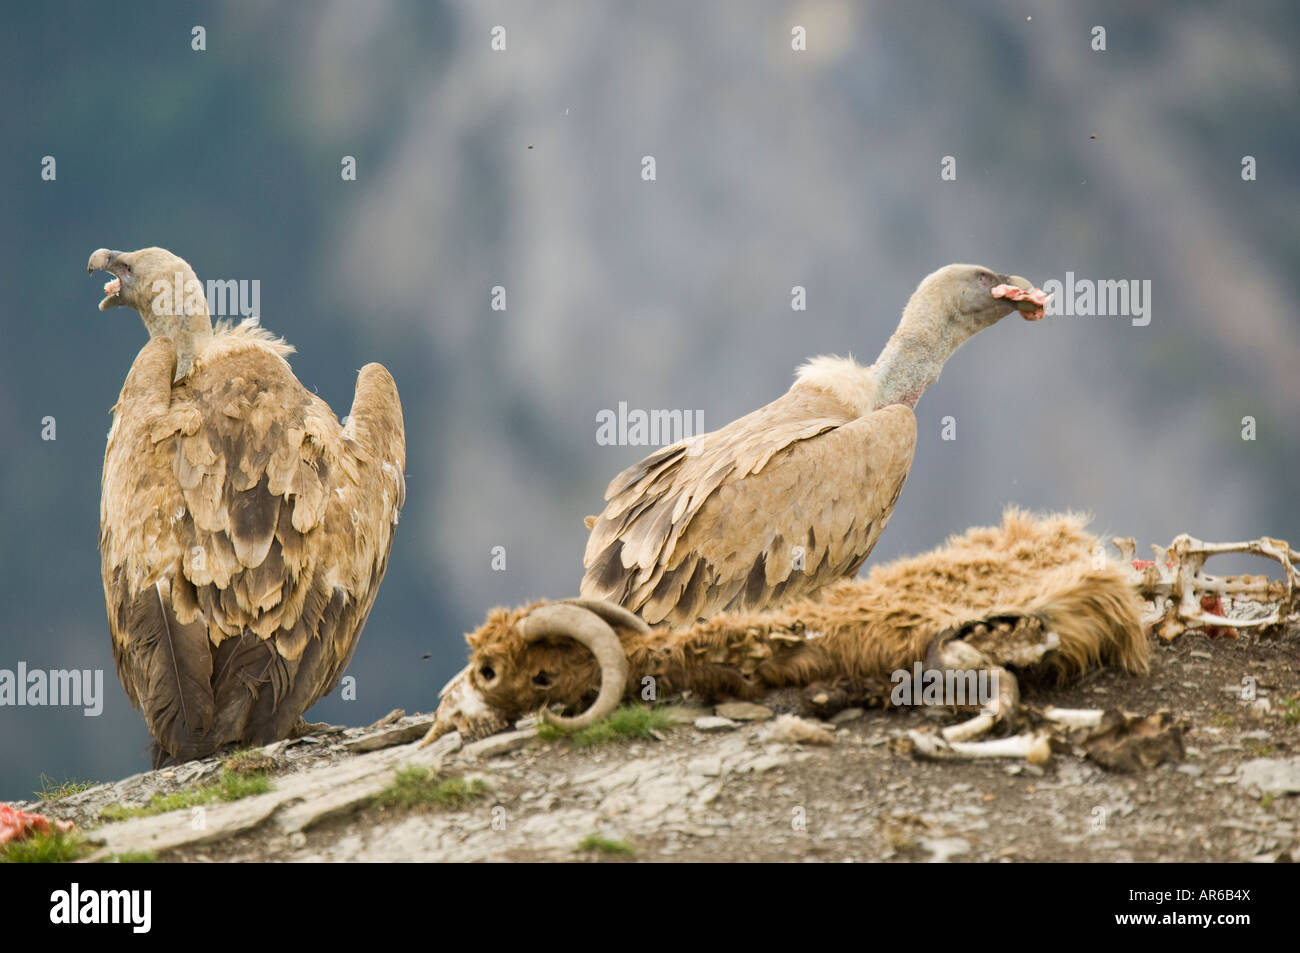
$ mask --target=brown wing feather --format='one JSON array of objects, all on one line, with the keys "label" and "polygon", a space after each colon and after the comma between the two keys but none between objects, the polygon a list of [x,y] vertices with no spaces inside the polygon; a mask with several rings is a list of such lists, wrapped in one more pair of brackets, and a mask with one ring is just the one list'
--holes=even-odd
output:
[{"label": "brown wing feather", "polygon": [[915,444],[915,419],[910,409],[897,404],[858,418],[826,392],[797,384],[779,400],[719,430],[661,450],[616,477],[609,487],[607,509],[593,524],[586,554],[582,597],[609,599],[637,612],[650,623],[688,624],[726,609],[766,607],[811,592],[834,579],[855,573],[872,549],[890,515],[910,467]]},{"label": "brown wing feather", "polygon": [[[350,423],[343,428],[326,405],[303,388],[277,351],[250,337],[201,356],[189,377],[171,387],[174,351],[165,340],[150,342],[136,359],[118,404],[105,459],[101,530],[104,583],[119,675],[131,701],[145,713],[161,761],[193,757],[233,742],[263,743],[285,735],[300,714],[336,684],[350,658],[385,571],[398,511],[404,499],[404,431],[399,398],[390,375],[377,364],[360,373]],[[149,592],[157,608],[148,616]]]}]

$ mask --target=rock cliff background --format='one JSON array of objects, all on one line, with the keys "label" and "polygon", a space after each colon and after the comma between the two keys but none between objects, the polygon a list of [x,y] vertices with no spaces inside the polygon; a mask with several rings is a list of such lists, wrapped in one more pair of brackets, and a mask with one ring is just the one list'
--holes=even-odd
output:
[{"label": "rock cliff background", "polygon": [[[964,347],[919,405],[920,442],[912,476],[874,559],[919,551],[972,524],[996,522],[1004,504],[1092,510],[1096,529],[1165,544],[1181,530],[1209,539],[1300,535],[1294,483],[1300,459],[1300,271],[1298,107],[1300,15],[1291,5],[970,3],[378,3],[339,2],[305,5],[141,3],[110,11],[57,2],[9,11],[1,43],[0,196],[6,301],[0,315],[0,667],[104,669],[105,710],[0,707],[0,799],[23,797],[48,776],[110,779],[147,766],[146,731],[114,679],[96,553],[100,464],[111,404],[146,334],[134,314],[95,311],[100,285],[81,271],[91,249],[162,244],[188,259],[202,278],[260,280],[262,322],[297,346],[294,370],[338,411],[346,411],[358,367],[376,359],[394,371],[407,410],[409,495],[388,575],[352,666],[357,699],[327,698],[311,717],[359,726],[395,707],[430,710],[438,686],[464,662],[462,636],[491,606],[575,592],[586,534],[581,517],[598,510],[606,480],[648,449],[597,445],[596,413],[615,407],[702,409],[706,427],[718,426],[780,394],[805,356],[834,351],[872,360],[920,277],[947,261],[973,261],[1043,280],[1076,276],[1152,281],[1151,323],[1101,317],[1003,323]],[[807,288],[807,311],[790,310],[793,285]],[[1241,180],[1244,155],[1257,158],[1258,181]],[[944,155],[956,157],[957,180],[940,181]],[[791,50],[793,26],[807,29],[807,51]],[[341,159],[356,157],[357,181],[340,178]],[[490,30],[505,26],[507,50],[492,51]],[[941,440],[942,418],[956,417],[957,440]],[[644,155],[656,157],[656,181],[641,180]],[[1240,439],[1245,415],[1257,419],[1257,440]],[[506,288],[506,311],[491,309],[492,287]],[[191,49],[193,26],[205,27],[206,51]],[[1106,27],[1106,51],[1091,49],[1095,25]],[[56,158],[56,179],[42,181],[42,157]],[[490,568],[494,546],[505,547],[506,571]],[[55,417],[57,440],[42,440],[43,417]]]}]

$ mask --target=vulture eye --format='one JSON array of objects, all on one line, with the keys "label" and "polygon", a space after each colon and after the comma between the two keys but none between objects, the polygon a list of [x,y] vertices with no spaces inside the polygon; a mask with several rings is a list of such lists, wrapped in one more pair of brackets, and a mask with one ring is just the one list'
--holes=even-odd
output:
[{"label": "vulture eye", "polygon": [[131,267],[127,264],[123,263],[123,268],[124,274],[129,276],[131,273]]},{"label": "vulture eye", "polygon": [[550,686],[552,682],[551,678],[546,671],[540,671],[531,679],[535,687],[545,688]]},{"label": "vulture eye", "polygon": [[495,679],[496,675],[495,671],[490,664],[484,664],[479,671],[479,675],[486,681],[490,682]]}]

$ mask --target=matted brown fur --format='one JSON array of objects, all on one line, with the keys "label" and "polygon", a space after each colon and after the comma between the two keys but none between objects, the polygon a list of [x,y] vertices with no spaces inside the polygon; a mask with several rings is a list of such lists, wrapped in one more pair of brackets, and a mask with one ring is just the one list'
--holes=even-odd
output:
[{"label": "matted brown fur", "polygon": [[[974,528],[930,552],[874,568],[865,578],[838,582],[822,589],[817,595],[767,612],[723,613],[689,628],[639,633],[615,626],[630,661],[625,697],[634,701],[652,676],[658,698],[689,690],[702,700],[760,697],[772,689],[836,680],[865,687],[923,660],[934,638],[952,626],[998,616],[1026,617],[1059,636],[1060,646],[1045,659],[1043,667],[1059,679],[1074,677],[1093,666],[1113,666],[1141,675],[1148,670],[1149,645],[1140,620],[1142,603],[1122,566],[1099,558],[1101,542],[1085,530],[1085,519],[1071,514],[1036,517],[1011,507],[1000,527]],[[493,609],[482,627],[467,636],[471,654],[469,677],[487,705],[507,720],[554,702],[576,709],[592,699],[600,682],[596,662],[584,648],[569,640],[545,640],[526,645],[518,633],[519,621],[543,602],[519,609]],[[987,635],[980,648],[996,660],[996,647]]]}]

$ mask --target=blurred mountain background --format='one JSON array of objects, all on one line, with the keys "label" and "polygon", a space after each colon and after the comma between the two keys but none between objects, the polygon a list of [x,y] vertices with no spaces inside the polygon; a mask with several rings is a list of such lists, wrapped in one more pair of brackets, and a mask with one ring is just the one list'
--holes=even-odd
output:
[{"label": "blurred mountain background", "polygon": [[[0,799],[22,798],[50,778],[109,779],[147,768],[147,732],[114,677],[96,549],[100,471],[111,406],[146,332],[133,311],[96,312],[103,278],[82,271],[92,249],[162,245],[189,260],[201,278],[260,280],[262,323],[296,345],[295,373],[344,414],[360,365],[385,363],[402,391],[408,437],[408,498],[386,579],[351,667],[357,700],[324,699],[308,717],[362,725],[396,707],[426,711],[465,657],[463,638],[491,606],[576,593],[586,535],[582,517],[600,510],[607,480],[650,449],[597,445],[596,413],[618,407],[700,409],[710,430],[780,395],[805,357],[829,352],[873,360],[919,279],[949,261],[970,261],[1043,281],[1076,276],[1152,281],[1149,325],[1118,317],[1009,318],[965,345],[917,407],[920,435],[913,473],[872,562],[920,551],[971,525],[998,521],[1003,505],[1092,511],[1097,530],[1165,544],[1184,530],[1207,540],[1300,536],[1300,314],[1300,9],[1289,3],[805,2],[519,2],[133,3],[98,9],[60,2],[9,8],[0,48],[4,287],[0,373],[0,667],[104,669],[105,710],[0,707]],[[790,309],[794,285],[807,288],[807,311]],[[940,161],[955,156],[957,180],[940,181]],[[1242,181],[1245,155],[1256,157],[1258,181]],[[942,418],[956,417],[957,440],[941,440]],[[340,177],[343,156],[356,157],[356,181]],[[657,180],[642,180],[642,156],[655,157]],[[807,51],[791,50],[793,27],[806,29]],[[1245,415],[1257,419],[1257,440],[1241,439]],[[57,440],[42,440],[42,418],[55,417]],[[491,309],[493,287],[505,287],[507,310]],[[506,571],[490,568],[494,546],[505,547]],[[191,49],[193,26],[205,28],[206,51]],[[56,158],[56,179],[41,179],[43,156]],[[1106,51],[1092,50],[1095,25],[1106,28]],[[505,27],[506,51],[491,50],[496,25]]]}]

